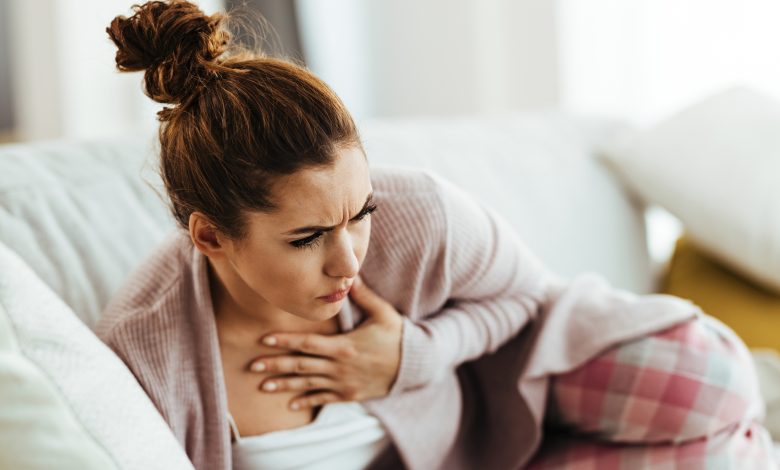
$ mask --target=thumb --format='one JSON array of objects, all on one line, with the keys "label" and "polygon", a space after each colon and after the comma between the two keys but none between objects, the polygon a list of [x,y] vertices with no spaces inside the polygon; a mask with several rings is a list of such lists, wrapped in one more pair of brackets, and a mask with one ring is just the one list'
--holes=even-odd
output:
[{"label": "thumb", "polygon": [[364,283],[360,277],[356,277],[349,292],[349,294],[353,301],[369,315],[373,317],[380,315],[387,310],[389,304]]}]

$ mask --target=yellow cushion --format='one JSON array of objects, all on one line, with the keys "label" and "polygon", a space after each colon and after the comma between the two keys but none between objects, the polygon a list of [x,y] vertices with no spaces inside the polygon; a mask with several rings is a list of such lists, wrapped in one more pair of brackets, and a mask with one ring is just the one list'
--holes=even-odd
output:
[{"label": "yellow cushion", "polygon": [[780,292],[770,291],[751,283],[737,273],[720,264],[697,247],[690,239],[683,237],[678,240],[673,257],[663,283],[663,292],[688,299],[699,305],[705,312],[719,319],[730,327],[752,348],[770,348],[780,352]]}]

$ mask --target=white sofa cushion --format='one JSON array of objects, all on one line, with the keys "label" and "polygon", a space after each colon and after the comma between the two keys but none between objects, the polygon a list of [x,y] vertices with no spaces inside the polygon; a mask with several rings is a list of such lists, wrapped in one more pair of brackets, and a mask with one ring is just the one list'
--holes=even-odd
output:
[{"label": "white sofa cushion", "polygon": [[757,282],[780,291],[780,101],[747,88],[733,88],[705,99],[652,127],[623,137],[605,148],[604,155],[631,188],[647,201],[660,205],[680,219],[690,238],[716,258]]},{"label": "white sofa cushion", "polygon": [[35,273],[65,301],[88,326],[93,327],[108,300],[122,284],[128,274],[174,227],[162,198],[157,194],[161,186],[156,172],[152,142],[149,138],[118,143],[95,142],[89,143],[52,142],[1,146],[0,151],[0,240],[25,260]]},{"label": "white sofa cushion", "polygon": [[[25,264],[15,253],[0,243],[0,303],[14,332],[20,353],[31,362],[51,381],[59,396],[86,431],[121,469],[193,469],[183,450],[162,418],[131,373],[115,354],[96,337],[73,313]],[[61,423],[61,417],[51,414],[52,433]],[[40,394],[52,392],[41,389],[35,389]],[[14,384],[2,383],[3,389]],[[63,468],[57,464],[48,468]],[[8,405],[3,401],[3,410]]]},{"label": "white sofa cushion", "polygon": [[60,396],[58,390],[38,368],[20,353],[13,330],[0,302],[0,404],[0,468],[9,469],[48,470],[54,468],[66,470],[111,470],[117,467],[105,451],[84,429]]}]

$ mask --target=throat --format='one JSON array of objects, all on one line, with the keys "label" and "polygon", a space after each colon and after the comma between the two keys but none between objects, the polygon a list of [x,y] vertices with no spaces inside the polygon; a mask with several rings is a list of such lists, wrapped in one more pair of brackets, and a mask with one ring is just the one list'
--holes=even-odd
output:
[{"label": "throat", "polygon": [[325,335],[331,335],[339,333],[338,316],[321,322],[315,322],[303,319],[285,319],[281,321],[264,321],[248,315],[226,311],[216,312],[215,317],[220,344],[243,347],[258,346],[262,338],[267,334],[287,332],[294,333],[313,333]]},{"label": "throat", "polygon": [[[261,344],[262,338],[271,333],[313,333],[323,335],[333,335],[340,332],[338,316],[333,317],[323,321],[312,321],[281,311],[272,312],[256,310],[251,312],[247,312],[229,303],[215,304],[215,321],[217,328],[218,338],[221,346],[256,351]],[[281,350],[272,348],[270,350],[280,351]]]},{"label": "throat", "polygon": [[214,264],[209,263],[208,277],[214,315],[217,327],[219,341],[221,346],[243,349],[257,347],[262,337],[270,333],[281,332],[312,333],[331,335],[339,332],[338,316],[322,321],[314,321],[306,319],[277,308],[261,298],[253,298],[246,295],[239,295],[242,289],[229,289],[222,278],[224,274]]}]

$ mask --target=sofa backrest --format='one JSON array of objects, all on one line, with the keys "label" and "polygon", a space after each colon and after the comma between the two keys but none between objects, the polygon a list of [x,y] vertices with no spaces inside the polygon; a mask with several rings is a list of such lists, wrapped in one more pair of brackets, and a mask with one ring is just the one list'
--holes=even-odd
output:
[{"label": "sofa backrest", "polygon": [[[642,210],[592,154],[619,126],[605,120],[576,118],[552,113],[527,113],[497,118],[453,118],[386,120],[361,123],[361,132],[371,164],[428,168],[442,174],[506,217],[535,252],[557,273],[568,276],[584,271],[599,271],[616,286],[643,293],[652,289]],[[18,254],[91,328],[105,305],[131,271],[175,226],[165,203],[157,170],[153,137],[119,142],[51,142],[0,146],[0,240]]]},{"label": "sofa backrest", "polygon": [[611,120],[539,111],[484,118],[426,118],[368,121],[360,127],[370,163],[432,168],[508,219],[531,249],[551,268],[561,275],[570,276],[586,271],[595,271],[606,277],[612,285],[639,293],[649,293],[655,290],[652,266],[648,252],[643,205],[626,191],[613,172],[598,161],[597,152],[630,129],[626,123]]},{"label": "sofa backrest", "polygon": [[157,244],[174,228],[163,201],[150,184],[159,184],[153,168],[151,140],[141,141],[91,143],[51,142],[1,146],[0,151],[0,241],[17,253],[90,327],[94,326],[105,304],[144,255]]}]

